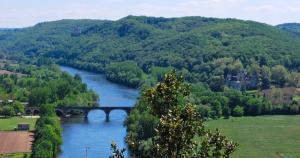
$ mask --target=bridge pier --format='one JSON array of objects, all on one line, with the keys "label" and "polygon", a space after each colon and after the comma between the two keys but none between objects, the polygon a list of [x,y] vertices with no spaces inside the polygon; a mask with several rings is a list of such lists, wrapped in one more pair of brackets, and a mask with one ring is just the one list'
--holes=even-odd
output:
[{"label": "bridge pier", "polygon": [[106,122],[109,122],[110,120],[110,116],[109,118],[110,112],[111,111],[105,111],[106,118]]},{"label": "bridge pier", "polygon": [[64,118],[66,117],[65,110],[61,109],[56,109],[55,112],[57,116]]},{"label": "bridge pier", "polygon": [[131,111],[130,110],[126,110],[127,116],[129,116]]},{"label": "bridge pier", "polygon": [[26,115],[33,115],[33,110],[29,109],[26,109],[25,112]]},{"label": "bridge pier", "polygon": [[87,119],[88,119],[88,114],[90,110],[84,110],[84,118]]}]

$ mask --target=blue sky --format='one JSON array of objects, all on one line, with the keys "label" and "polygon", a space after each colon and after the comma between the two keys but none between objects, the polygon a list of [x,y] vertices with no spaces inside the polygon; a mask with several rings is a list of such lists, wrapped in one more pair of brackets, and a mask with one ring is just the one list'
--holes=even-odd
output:
[{"label": "blue sky", "polygon": [[31,26],[39,22],[66,19],[106,19],[115,20],[128,15],[139,15],[156,16],[171,17],[194,16],[216,17],[223,18],[235,18],[249,20],[253,20],[274,25],[287,22],[300,22],[300,0],[1,0],[0,5],[0,28],[11,28]]}]

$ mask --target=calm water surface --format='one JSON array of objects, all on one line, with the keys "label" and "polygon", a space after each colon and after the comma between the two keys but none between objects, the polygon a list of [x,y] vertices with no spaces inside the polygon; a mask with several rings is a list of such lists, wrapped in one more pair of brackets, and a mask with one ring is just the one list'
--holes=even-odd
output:
[{"label": "calm water surface", "polygon": [[[61,147],[62,151],[58,158],[84,158],[86,155],[86,149],[89,158],[108,158],[111,152],[110,149],[110,145],[112,141],[116,142],[120,148],[126,148],[126,145],[124,141],[124,138],[126,134],[126,129],[123,125],[123,122],[126,117],[126,113],[123,111],[117,110],[110,112],[110,122],[105,122],[105,113],[101,111],[96,110],[90,112],[87,120],[83,118],[69,118],[62,121],[62,125],[63,131],[62,135],[63,137],[63,143]],[[104,74],[98,74],[76,69],[69,67],[61,66],[62,70],[67,72],[72,75],[79,74],[81,77],[83,82],[87,84],[88,88],[94,90],[100,97],[100,106],[133,106],[137,99],[139,95],[139,91],[135,89],[132,89],[115,84],[110,82],[106,80]],[[129,157],[127,152],[125,156]]]}]

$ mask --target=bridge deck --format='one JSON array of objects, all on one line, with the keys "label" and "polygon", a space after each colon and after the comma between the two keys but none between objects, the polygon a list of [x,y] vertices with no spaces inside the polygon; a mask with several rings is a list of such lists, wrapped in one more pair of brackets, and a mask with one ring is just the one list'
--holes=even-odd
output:
[{"label": "bridge deck", "polygon": [[[129,116],[129,114],[133,108],[134,107],[126,106],[105,106],[100,106],[96,107],[60,107],[56,108],[56,112],[58,116],[65,117],[70,111],[71,110],[80,110],[84,112],[85,117],[87,117],[89,112],[93,110],[101,110],[105,112],[106,116],[106,120],[109,121],[109,115],[111,111],[116,110],[122,110],[126,112]],[[37,107],[26,107],[25,109],[26,113],[28,112],[34,115],[39,113],[39,108]]]},{"label": "bridge deck", "polygon": [[56,109],[87,109],[91,110],[96,109],[94,110],[98,109],[100,110],[111,109],[131,109],[134,107],[128,106],[109,106],[111,107],[107,106],[100,106],[96,107],[59,107]]}]

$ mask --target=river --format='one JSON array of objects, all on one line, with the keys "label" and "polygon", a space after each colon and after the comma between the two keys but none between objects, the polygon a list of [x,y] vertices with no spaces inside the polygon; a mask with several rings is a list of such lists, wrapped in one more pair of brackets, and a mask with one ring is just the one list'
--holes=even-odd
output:
[{"label": "river", "polygon": [[[113,140],[117,144],[119,148],[126,148],[126,143],[123,141],[126,134],[126,129],[123,125],[123,122],[126,117],[126,112],[118,110],[112,111],[110,114],[110,122],[105,122],[105,113],[101,111],[96,110],[89,112],[88,119],[80,118],[70,118],[63,120],[61,125],[63,129],[62,135],[63,139],[63,143],[61,147],[62,151],[58,158],[82,158],[86,157],[93,158],[108,158],[111,153],[110,146]],[[88,88],[94,90],[100,97],[100,106],[133,106],[139,95],[139,90],[128,88],[108,81],[103,74],[99,74],[76,69],[69,67],[61,66],[62,71],[67,72],[72,75],[79,74]],[[126,151],[126,158],[130,156]]]}]

